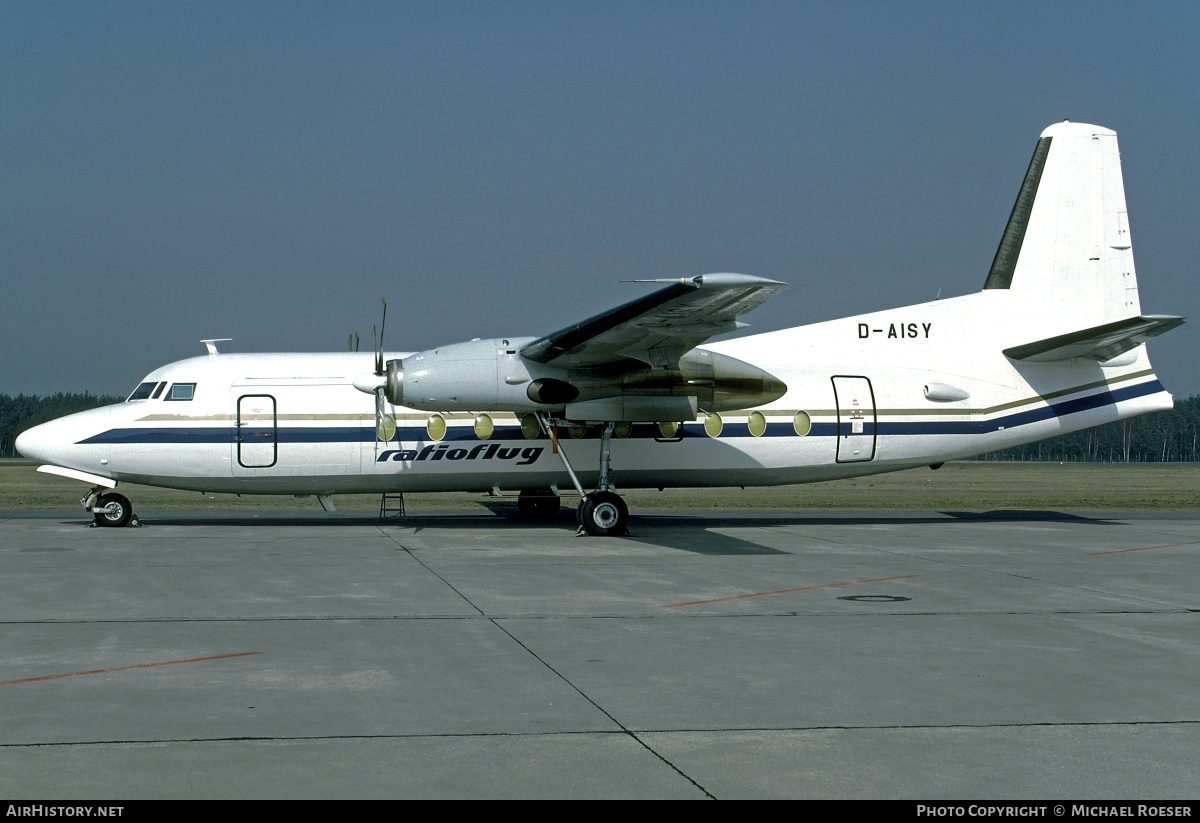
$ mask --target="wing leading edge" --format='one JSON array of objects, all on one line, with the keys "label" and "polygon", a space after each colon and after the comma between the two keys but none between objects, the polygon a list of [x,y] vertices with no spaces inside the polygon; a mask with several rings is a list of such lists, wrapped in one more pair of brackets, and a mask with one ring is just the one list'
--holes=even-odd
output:
[{"label": "wing leading edge", "polygon": [[755,308],[786,287],[785,283],[745,274],[718,273],[674,280],[634,281],[670,283],[667,287],[537,339],[521,348],[520,355],[535,362],[566,368],[588,368],[634,360],[656,367],[673,366],[684,354],[715,335],[734,331],[745,326],[737,318]]}]

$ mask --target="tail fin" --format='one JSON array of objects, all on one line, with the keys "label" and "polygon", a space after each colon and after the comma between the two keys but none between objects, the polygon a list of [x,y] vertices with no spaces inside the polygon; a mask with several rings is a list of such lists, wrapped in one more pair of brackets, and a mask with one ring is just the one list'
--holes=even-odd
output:
[{"label": "tail fin", "polygon": [[1063,122],[1048,127],[1040,137],[983,289],[1009,289],[1031,328],[1056,331],[1056,335],[1005,351],[1013,359],[1053,360],[1083,357],[1106,360],[1182,323],[1182,318],[1141,315],[1116,133],[1100,126]]},{"label": "tail fin", "polygon": [[983,289],[1008,289],[1020,294],[1023,307],[1044,318],[1055,318],[1064,329],[1083,329],[1141,315],[1116,133],[1094,125],[1065,122],[1050,126],[1041,135]]}]

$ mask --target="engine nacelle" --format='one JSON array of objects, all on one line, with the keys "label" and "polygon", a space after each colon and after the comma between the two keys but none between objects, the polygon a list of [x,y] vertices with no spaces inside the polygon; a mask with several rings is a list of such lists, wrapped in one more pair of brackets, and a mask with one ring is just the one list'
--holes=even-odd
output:
[{"label": "engine nacelle", "polygon": [[[499,339],[477,340],[430,349],[387,363],[385,391],[388,400],[395,405],[431,411],[545,411],[571,414],[572,407],[588,419],[671,420],[694,419],[696,410],[725,411],[748,408],[771,402],[786,393],[786,384],[760,368],[728,356],[700,349],[687,352],[674,367],[660,368],[629,360],[624,369],[559,369],[522,358],[519,351],[531,338],[519,340]],[[613,398],[623,401],[616,403],[594,403]]]},{"label": "engine nacelle", "polygon": [[388,362],[385,392],[389,401],[396,405],[432,411],[470,410],[475,411],[531,409],[538,407],[525,396],[525,386],[531,379],[518,352],[519,346],[529,342],[527,338],[519,341],[503,339],[476,340],[439,347]]},{"label": "engine nacelle", "polygon": [[783,396],[787,390],[786,384],[763,369],[732,357],[702,349],[694,349],[681,356],[677,369],[637,369],[621,376],[622,395],[667,395],[675,397],[695,397],[701,410],[709,412],[729,411],[750,408],[768,403]]}]

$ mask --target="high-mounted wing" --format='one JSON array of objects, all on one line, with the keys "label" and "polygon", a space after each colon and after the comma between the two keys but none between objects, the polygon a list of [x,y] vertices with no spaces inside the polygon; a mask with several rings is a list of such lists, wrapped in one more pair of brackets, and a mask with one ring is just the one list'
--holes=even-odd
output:
[{"label": "high-mounted wing", "polygon": [[786,287],[782,282],[744,274],[718,273],[674,280],[635,281],[670,283],[666,288],[537,339],[520,349],[521,356],[536,362],[566,368],[591,367],[633,359],[658,367],[675,365],[682,355],[711,337],[745,327],[737,319]]},{"label": "high-mounted wing", "polygon": [[393,405],[437,411],[495,411],[552,413],[576,420],[621,422],[695,419],[697,411],[714,412],[742,409],[770,402],[786,393],[787,385],[762,369],[721,353],[694,348],[712,336],[745,326],[736,319],[785,287],[784,283],[741,274],[708,274],[688,279],[661,281],[671,284],[646,296],[526,344],[513,346],[509,339],[480,339],[440,346],[386,362],[385,374],[371,373],[353,381],[356,388],[369,393],[380,392]]}]

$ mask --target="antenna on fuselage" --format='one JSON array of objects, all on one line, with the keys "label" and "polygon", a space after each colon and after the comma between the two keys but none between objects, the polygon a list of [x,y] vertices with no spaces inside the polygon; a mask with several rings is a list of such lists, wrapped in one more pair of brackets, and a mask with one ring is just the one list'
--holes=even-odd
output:
[{"label": "antenna on fuselage", "polygon": [[199,341],[205,345],[209,357],[219,354],[216,344],[220,342],[228,342],[232,341],[232,338],[217,338],[215,339],[203,339]]}]

